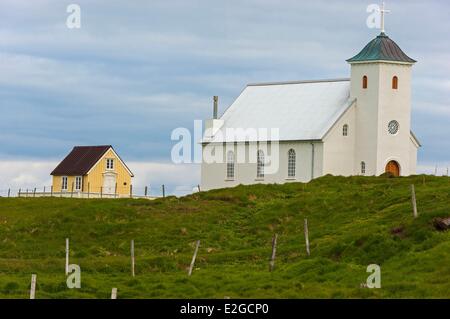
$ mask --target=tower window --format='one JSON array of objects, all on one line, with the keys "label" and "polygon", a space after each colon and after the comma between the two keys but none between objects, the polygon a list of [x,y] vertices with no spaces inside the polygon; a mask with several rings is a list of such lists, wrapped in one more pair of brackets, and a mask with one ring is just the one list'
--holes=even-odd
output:
[{"label": "tower window", "polygon": [[229,179],[233,179],[235,174],[234,158],[234,154],[233,151],[229,151],[227,154],[227,167],[226,165],[227,172],[226,170],[227,178]]},{"label": "tower window", "polygon": [[346,123],[343,127],[343,136],[348,136],[348,126]]},{"label": "tower window", "polygon": [[288,177],[290,178],[294,178],[296,173],[296,154],[294,149],[290,149],[288,152]]},{"label": "tower window", "polygon": [[398,77],[396,76],[395,75],[392,79],[392,89],[398,89]]},{"label": "tower window", "polygon": [[363,160],[361,163],[361,174],[364,175],[365,175],[366,171],[366,164]]},{"label": "tower window", "polygon": [[258,150],[257,155],[257,178],[264,178],[264,153],[262,150]]},{"label": "tower window", "polygon": [[362,85],[363,89],[367,89],[368,85],[368,80],[367,76],[363,76]]}]

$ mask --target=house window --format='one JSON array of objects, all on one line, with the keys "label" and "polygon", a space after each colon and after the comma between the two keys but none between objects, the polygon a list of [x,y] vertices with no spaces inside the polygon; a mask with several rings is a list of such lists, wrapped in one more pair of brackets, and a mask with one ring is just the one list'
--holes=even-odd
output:
[{"label": "house window", "polygon": [[367,76],[363,76],[363,78],[362,85],[363,89],[367,89],[368,85],[368,80]]},{"label": "house window", "polygon": [[227,172],[226,170],[227,175],[227,179],[233,179],[234,177],[235,172],[234,171],[235,168],[234,163],[234,155],[233,151],[229,151],[227,154]]},{"label": "house window", "polygon": [[395,75],[392,79],[392,89],[398,89],[398,77],[396,76]]},{"label": "house window", "polygon": [[264,153],[262,150],[258,150],[257,155],[257,178],[264,178]]},{"label": "house window", "polygon": [[296,165],[296,154],[294,149],[290,149],[288,152],[288,178],[293,178],[295,177]]},{"label": "house window", "polygon": [[348,136],[348,126],[346,123],[343,127],[343,136]]},{"label": "house window", "polygon": [[68,187],[68,178],[67,176],[63,176],[62,179],[61,186],[61,190],[63,191],[67,191]]},{"label": "house window", "polygon": [[365,175],[366,171],[366,164],[363,160],[361,163],[361,174],[364,175]]},{"label": "house window", "polygon": [[106,159],[106,169],[109,170],[113,170],[114,168],[114,159]]},{"label": "house window", "polygon": [[80,191],[82,190],[82,178],[81,176],[77,176],[75,179],[75,190]]},{"label": "house window", "polygon": [[399,129],[399,123],[397,121],[393,120],[388,123],[388,132],[393,135],[397,134],[397,133]]}]

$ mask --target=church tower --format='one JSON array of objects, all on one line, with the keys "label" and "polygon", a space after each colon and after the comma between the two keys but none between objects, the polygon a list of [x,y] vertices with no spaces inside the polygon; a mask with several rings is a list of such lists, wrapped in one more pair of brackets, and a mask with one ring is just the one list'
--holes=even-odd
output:
[{"label": "church tower", "polygon": [[384,31],[384,12],[382,9],[382,32],[364,47],[362,51],[346,61],[351,65],[351,87],[350,91],[351,99],[356,99],[356,129],[355,152],[355,174],[368,175],[379,175],[389,171],[395,175],[406,175],[415,174],[416,166],[416,154],[419,143],[410,130],[411,122],[411,72],[412,66],[416,61],[407,56],[394,41],[387,36]]}]

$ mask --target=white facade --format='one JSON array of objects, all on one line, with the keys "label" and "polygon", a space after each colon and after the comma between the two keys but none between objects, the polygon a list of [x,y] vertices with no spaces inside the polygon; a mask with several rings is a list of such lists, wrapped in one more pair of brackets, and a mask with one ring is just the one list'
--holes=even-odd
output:
[{"label": "white facade", "polygon": [[[205,134],[202,142],[204,154],[210,154],[209,159],[202,162],[201,186],[203,190],[235,186],[241,184],[268,183],[282,183],[294,181],[306,182],[326,174],[349,176],[354,175],[379,175],[389,171],[404,176],[416,173],[417,151],[420,144],[410,129],[411,113],[411,70],[414,60],[397,61],[399,53],[391,59],[351,61],[351,78],[347,79],[257,84],[248,85],[237,99],[225,112],[220,119],[208,120],[205,126]],[[229,130],[237,129],[248,133],[252,129],[278,129],[279,133],[276,139],[269,136],[249,134],[245,137],[228,134]],[[265,156],[264,167],[257,159],[258,150],[262,150]],[[375,41],[393,41],[382,33]],[[211,153],[215,159],[211,162]]]}]

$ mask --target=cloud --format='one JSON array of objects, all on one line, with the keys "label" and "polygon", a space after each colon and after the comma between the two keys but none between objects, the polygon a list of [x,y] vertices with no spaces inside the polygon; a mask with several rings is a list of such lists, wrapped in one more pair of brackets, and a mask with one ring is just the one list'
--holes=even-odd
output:
[{"label": "cloud", "polygon": [[[171,147],[170,132],[177,127],[192,128],[193,120],[210,118],[211,114],[211,96],[220,95],[220,111],[225,110],[248,82],[256,82],[349,77],[349,67],[345,60],[358,52],[380,31],[366,28],[367,4],[360,1],[234,0],[211,0],[97,1],[79,0],[83,26],[78,30],[65,28],[67,2],[54,0],[27,1],[23,0],[1,0],[0,9],[0,159],[56,161],[75,145],[113,144],[124,158],[137,162],[168,162]],[[448,136],[448,91],[450,87],[450,42],[444,41],[450,32],[450,22],[447,18],[450,4],[444,1],[401,0],[387,4],[392,11],[386,22],[387,32],[407,54],[419,61],[413,68],[413,118],[414,130],[424,144],[419,157],[420,162],[444,161],[450,157],[448,142],[441,136]],[[22,172],[19,179],[24,183],[34,184],[32,176]],[[162,170],[168,174],[173,170]]]}]

